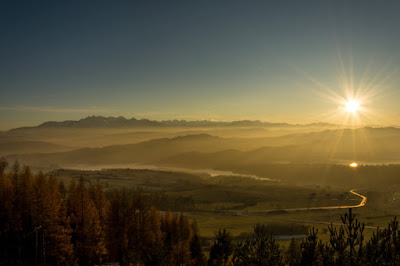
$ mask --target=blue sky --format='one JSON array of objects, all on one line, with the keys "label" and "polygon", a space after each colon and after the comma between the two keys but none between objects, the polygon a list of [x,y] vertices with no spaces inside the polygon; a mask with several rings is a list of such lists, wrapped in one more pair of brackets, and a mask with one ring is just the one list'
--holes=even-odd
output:
[{"label": "blue sky", "polygon": [[365,106],[373,115],[363,123],[390,125],[399,123],[395,120],[400,114],[400,107],[397,103],[400,96],[398,69],[400,65],[399,1],[323,1],[64,1],[0,1],[0,91],[0,130],[25,125],[33,125],[49,120],[77,119],[90,115],[120,116],[156,119],[203,119],[226,120],[253,119],[298,123],[322,122],[340,122],[341,116],[332,116],[339,104],[324,95],[335,93],[345,96],[345,76],[354,80],[352,88],[355,92],[364,86],[361,93],[374,95]]}]

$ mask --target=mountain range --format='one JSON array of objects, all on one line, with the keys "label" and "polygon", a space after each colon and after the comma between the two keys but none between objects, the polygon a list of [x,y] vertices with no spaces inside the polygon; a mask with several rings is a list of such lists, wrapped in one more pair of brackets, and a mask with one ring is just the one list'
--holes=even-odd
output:
[{"label": "mountain range", "polygon": [[25,127],[11,130],[18,130],[30,128],[107,128],[130,127],[337,127],[337,125],[326,123],[298,124],[278,123],[263,122],[258,120],[244,120],[227,122],[219,121],[200,120],[196,121],[176,120],[166,120],[160,121],[145,119],[137,119],[135,118],[127,119],[121,116],[117,117],[90,116],[79,120],[68,120],[60,122],[52,121],[45,122],[35,127]]}]

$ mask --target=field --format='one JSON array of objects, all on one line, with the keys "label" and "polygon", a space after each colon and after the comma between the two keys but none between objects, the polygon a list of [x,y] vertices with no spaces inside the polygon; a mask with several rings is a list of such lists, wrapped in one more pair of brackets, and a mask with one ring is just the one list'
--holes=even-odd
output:
[{"label": "field", "polygon": [[[199,174],[137,169],[105,169],[100,171],[58,170],[52,173],[67,184],[70,180],[83,176],[88,183],[94,184],[98,182],[106,188],[106,192],[110,190],[122,188],[133,193],[139,191],[144,194],[159,195],[180,201],[180,205],[156,206],[162,211],[182,212],[190,217],[196,219],[202,236],[208,244],[218,229],[225,228],[231,232],[234,237],[240,239],[251,233],[255,224],[259,223],[268,225],[279,241],[285,245],[291,237],[303,237],[306,233],[308,228],[314,227],[318,229],[320,239],[328,241],[328,225],[332,222],[335,227],[341,223],[340,217],[346,210],[327,210],[283,211],[282,209],[349,205],[358,205],[362,199],[350,193],[345,189],[341,189],[328,187],[291,185],[287,183],[257,180],[246,177],[211,176],[206,173]],[[383,201],[380,194],[363,188],[359,193],[369,196],[368,203],[365,207],[355,209],[355,212],[360,220],[366,224],[365,234],[368,239],[378,227],[383,228],[398,212],[398,208],[380,208],[379,203]],[[155,205],[160,204],[154,201]],[[266,210],[270,212],[262,212]]]}]

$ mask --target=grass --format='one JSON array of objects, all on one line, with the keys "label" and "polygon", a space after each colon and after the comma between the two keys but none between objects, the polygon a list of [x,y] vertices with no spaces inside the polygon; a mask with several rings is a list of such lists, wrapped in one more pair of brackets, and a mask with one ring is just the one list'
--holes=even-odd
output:
[{"label": "grass", "polygon": [[243,204],[238,202],[214,202],[210,203],[196,203],[196,208],[198,208],[200,210],[206,210],[204,211],[211,210],[217,211],[220,210],[228,210],[234,208],[239,208],[243,206]]},{"label": "grass", "polygon": [[[250,213],[250,211],[324,206],[355,205],[360,202],[360,198],[343,189],[295,186],[290,184],[274,183],[263,181],[251,180],[247,183],[244,179],[238,179],[236,183],[226,177],[206,179],[192,174],[185,174],[161,171],[151,171],[119,169],[102,171],[71,171],[65,170],[59,173],[58,178],[64,181],[67,186],[70,179],[75,179],[82,175],[89,182],[95,185],[98,180],[107,189],[135,188],[140,187],[149,192],[159,191],[172,197],[191,196],[195,202],[196,209],[184,213],[190,217],[197,220],[202,237],[212,238],[220,228],[226,228],[236,237],[253,231],[254,225],[258,223],[270,225],[277,224],[291,228],[297,226],[316,227],[319,231],[319,239],[326,241],[330,240],[327,230],[329,222],[341,223],[340,215],[345,213],[346,209],[334,210],[313,210],[296,212],[258,213]],[[400,207],[392,207],[386,203],[379,205],[379,199],[370,196],[366,207],[353,209],[358,218],[368,226],[386,227],[388,223],[395,215],[400,213]],[[372,236],[375,229],[365,228],[366,239]],[[286,246],[288,240],[278,241]],[[359,191],[362,195],[367,195],[368,191]],[[317,222],[324,222],[328,224],[322,224]]]}]

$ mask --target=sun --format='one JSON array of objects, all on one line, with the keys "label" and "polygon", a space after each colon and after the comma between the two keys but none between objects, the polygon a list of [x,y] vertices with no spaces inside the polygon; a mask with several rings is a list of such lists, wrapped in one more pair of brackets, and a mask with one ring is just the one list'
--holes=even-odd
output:
[{"label": "sun", "polygon": [[351,99],[349,100],[345,103],[345,110],[350,113],[355,113],[360,109],[360,105],[359,101]]},{"label": "sun", "polygon": [[348,165],[352,168],[354,168],[358,167],[358,164],[356,162],[353,162]]}]

